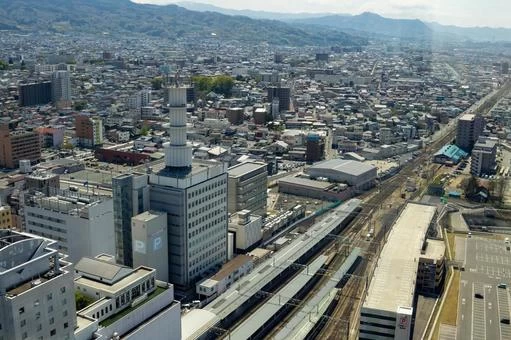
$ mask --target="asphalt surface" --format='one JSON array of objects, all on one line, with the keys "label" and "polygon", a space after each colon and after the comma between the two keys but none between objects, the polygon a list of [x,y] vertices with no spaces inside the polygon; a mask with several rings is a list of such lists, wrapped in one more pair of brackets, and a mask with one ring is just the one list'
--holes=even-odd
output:
[{"label": "asphalt surface", "polygon": [[[476,237],[466,238],[464,262],[465,270],[461,272],[460,289],[458,307],[458,328],[457,339],[491,340],[504,339],[511,339],[511,326],[501,323],[502,319],[511,317],[509,310],[511,274],[511,251],[507,250],[504,241]],[[497,288],[500,283],[506,283],[508,288]]]}]

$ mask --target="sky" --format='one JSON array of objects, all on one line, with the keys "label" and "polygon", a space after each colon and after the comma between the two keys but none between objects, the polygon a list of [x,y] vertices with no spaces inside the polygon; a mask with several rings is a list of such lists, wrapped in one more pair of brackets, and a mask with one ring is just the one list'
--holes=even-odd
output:
[{"label": "sky", "polygon": [[[398,18],[416,18],[427,21],[435,21],[440,23],[466,27],[473,26],[506,27],[511,29],[511,0],[354,0],[348,1],[340,0],[230,0],[202,0],[194,1],[232,9],[242,9],[261,10],[279,12],[304,12],[357,14],[367,11],[374,12],[387,17]],[[179,0],[132,0],[139,3],[166,4],[177,2]]]}]

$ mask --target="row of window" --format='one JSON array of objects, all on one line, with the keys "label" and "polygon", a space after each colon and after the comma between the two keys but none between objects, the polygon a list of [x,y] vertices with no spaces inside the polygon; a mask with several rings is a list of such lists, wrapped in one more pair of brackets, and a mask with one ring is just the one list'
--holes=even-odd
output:
[{"label": "row of window", "polygon": [[[29,233],[30,233],[41,236],[47,238],[62,242],[67,242],[67,239],[62,237],[37,231],[32,229],[28,229]],[[67,248],[65,247],[61,247],[59,248],[65,248],[67,251]]]},{"label": "row of window", "polygon": [[210,257],[209,257],[207,261],[194,268],[192,267],[191,271],[190,272],[192,276],[194,276],[200,274],[206,270],[210,269],[212,265],[215,265],[223,261],[223,259],[222,255],[218,254],[218,255]]},{"label": "row of window", "polygon": [[205,186],[197,190],[188,193],[188,197],[189,199],[202,194],[220,186],[225,186],[226,182],[227,182],[225,178]]},{"label": "row of window", "polygon": [[33,217],[50,221],[62,224],[65,224],[65,220],[64,220],[57,218],[43,215],[34,213],[32,212],[28,212],[28,216],[29,216]]},{"label": "row of window", "polygon": [[152,277],[143,282],[139,285],[133,288],[132,287],[131,293],[128,291],[120,296],[116,297],[116,307],[117,309],[123,306],[131,301],[141,295],[140,292],[144,293],[149,290],[155,286],[155,281],[154,277]]}]

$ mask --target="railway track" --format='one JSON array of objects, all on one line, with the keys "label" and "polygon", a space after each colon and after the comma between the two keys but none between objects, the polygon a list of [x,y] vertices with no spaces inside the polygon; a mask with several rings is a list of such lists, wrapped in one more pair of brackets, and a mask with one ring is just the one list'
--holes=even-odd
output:
[{"label": "railway track", "polygon": [[[350,339],[349,331],[353,324],[358,323],[358,315],[354,315],[353,311],[357,309],[362,302],[364,286],[374,270],[375,264],[385,240],[387,229],[381,228],[366,248],[366,257],[361,265],[356,269],[359,275],[350,277],[346,285],[340,292],[338,303],[333,312],[326,320],[314,338],[327,339]],[[381,203],[388,199],[396,189],[401,187],[406,181],[408,177],[417,177],[416,169],[427,162],[432,156],[435,151],[454,139],[456,131],[455,124],[448,129],[445,134],[430,144],[423,153],[403,166],[400,172],[380,185],[379,191],[374,194],[368,194],[364,206],[370,207],[368,211],[360,214],[345,231],[348,233],[358,247],[368,242],[362,242],[363,235],[361,233]],[[491,108],[499,99],[511,90],[511,81],[507,81],[499,91],[486,97],[483,101],[471,107],[468,111],[475,113],[483,113]],[[348,328],[346,333],[340,331],[342,325]],[[415,192],[411,198],[417,197],[420,192]],[[361,280],[358,278],[365,276],[367,280]],[[367,273],[368,269],[372,273]]]}]

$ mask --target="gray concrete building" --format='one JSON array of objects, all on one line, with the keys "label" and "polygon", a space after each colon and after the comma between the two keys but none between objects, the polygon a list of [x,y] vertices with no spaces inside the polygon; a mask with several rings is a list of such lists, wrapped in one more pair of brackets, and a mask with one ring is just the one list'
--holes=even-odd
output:
[{"label": "gray concrete building", "polygon": [[475,176],[488,175],[492,175],[496,173],[496,169],[497,163],[496,164],[497,146],[498,140],[495,138],[479,137],[473,148],[472,152],[471,165],[471,174]]},{"label": "gray concrete building", "polygon": [[484,130],[484,119],[482,116],[473,114],[464,114],[458,121],[457,126],[456,141],[456,145],[462,149],[467,152],[471,151],[475,143]]},{"label": "gray concrete building", "polygon": [[334,159],[318,163],[310,167],[307,171],[311,178],[316,179],[322,178],[331,182],[344,183],[354,187],[356,191],[361,191],[369,189],[374,186],[377,175],[377,168],[372,165],[366,163],[350,160]]},{"label": "gray concrete building", "polygon": [[248,210],[257,215],[265,215],[267,202],[267,183],[268,179],[267,168],[267,164],[260,162],[244,162],[228,169],[228,212],[231,214],[243,210]]},{"label": "gray concrete building", "polygon": [[115,246],[116,262],[129,266],[133,266],[132,249],[132,237],[131,218],[149,209],[149,193],[148,176],[144,174],[123,174],[116,177],[112,178],[112,187],[114,216]]},{"label": "gray concrete building", "polygon": [[72,100],[72,95],[70,75],[68,71],[57,71],[52,74],[51,87],[52,102],[55,106],[60,102],[68,103]]},{"label": "gray concrete building", "polygon": [[168,246],[167,223],[167,214],[163,212],[151,211],[146,211],[131,218],[132,230],[131,234],[133,241],[133,267],[146,266],[156,269],[156,279],[163,281],[168,281]]},{"label": "gray concrete building", "polygon": [[0,310],[0,338],[12,340],[34,339],[38,340],[49,339],[74,339],[73,333],[76,325],[73,274],[72,266],[56,249],[56,242],[26,233],[20,233],[9,230],[0,230],[0,260],[2,267],[0,274],[0,289],[3,293],[1,297]]}]

